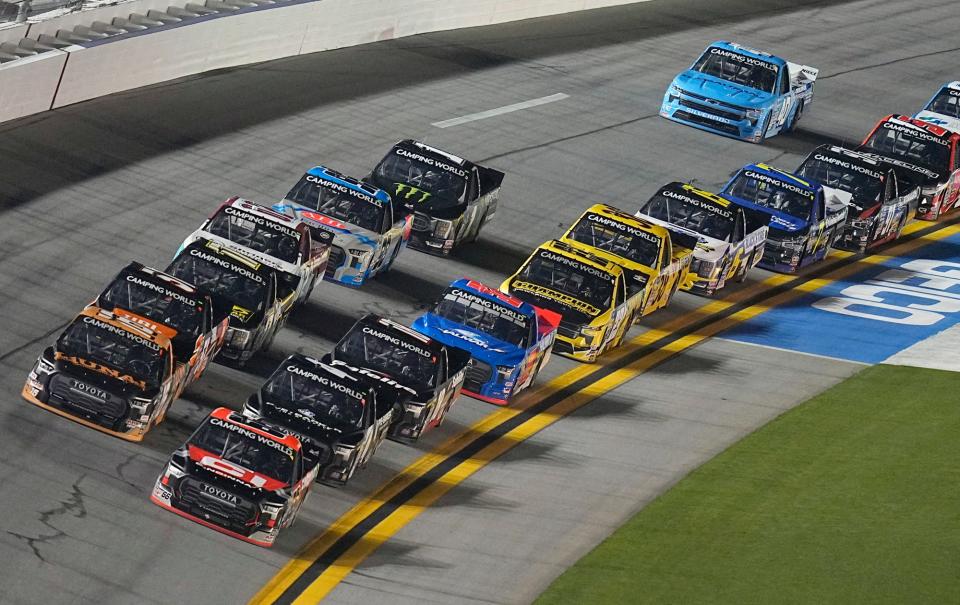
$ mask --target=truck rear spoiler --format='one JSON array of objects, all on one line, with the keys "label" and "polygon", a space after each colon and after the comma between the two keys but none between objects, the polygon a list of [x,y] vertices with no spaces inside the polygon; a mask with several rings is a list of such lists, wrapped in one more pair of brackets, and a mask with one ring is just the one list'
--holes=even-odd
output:
[{"label": "truck rear spoiler", "polygon": [[500,188],[505,175],[504,173],[495,169],[477,165],[480,184],[480,194],[483,195]]},{"label": "truck rear spoiler", "polygon": [[444,347],[447,352],[448,361],[449,365],[448,370],[448,374],[452,376],[467,367],[472,357],[471,353],[469,351],[450,345],[445,344]]},{"label": "truck rear spoiler", "polygon": [[817,78],[819,73],[819,69],[805,65],[787,62],[792,86],[798,86],[813,83]]}]

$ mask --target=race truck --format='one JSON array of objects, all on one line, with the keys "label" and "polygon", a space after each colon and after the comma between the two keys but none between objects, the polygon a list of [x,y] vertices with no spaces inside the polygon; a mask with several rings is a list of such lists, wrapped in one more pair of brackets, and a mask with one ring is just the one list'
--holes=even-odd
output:
[{"label": "race truck", "polygon": [[408,393],[402,400],[403,414],[393,418],[387,437],[402,441],[416,441],[425,430],[440,425],[460,394],[470,358],[469,352],[457,347],[449,346],[393,321],[373,314],[367,314],[359,320],[323,359],[324,363],[364,373],[390,388]]},{"label": "race truck", "polygon": [[172,344],[166,336],[133,319],[89,305],[72,321],[53,345],[46,348],[38,358],[22,390],[22,396],[30,403],[91,428],[130,441],[141,441],[153,425],[161,423],[170,406],[191,379],[188,366],[176,363]]},{"label": "race truck", "polygon": [[851,195],[847,219],[840,236],[833,245],[837,248],[862,253],[868,249],[898,238],[905,226],[915,214],[919,197],[919,187],[912,180],[899,178],[897,167],[876,156],[831,145],[822,145],[809,154],[796,170],[795,175],[847,192]]},{"label": "race truck", "polygon": [[272,547],[281,530],[292,525],[314,482],[318,467],[306,465],[298,438],[270,424],[244,418],[241,414],[220,406],[211,412],[182,446],[173,452],[154,485],[150,499],[155,504],[182,517],[238,539],[263,547]]},{"label": "race truck", "polygon": [[695,241],[689,279],[679,286],[685,290],[709,296],[723,288],[728,281],[743,282],[748,270],[758,264],[762,257],[768,230],[769,216],[765,214],[689,184],[673,182],[662,187],[640,209],[636,216],[667,228],[673,239],[685,237]]},{"label": "race truck", "polygon": [[409,238],[413,216],[405,212],[398,212],[387,192],[322,166],[317,166],[307,172],[280,203],[273,205],[274,210],[302,219],[310,227],[315,239],[326,241],[333,237],[324,278],[349,286],[361,286],[371,277],[389,270],[397,256],[406,245]]},{"label": "race truck", "polygon": [[660,115],[668,119],[704,130],[755,143],[783,132],[790,132],[795,128],[805,110],[812,102],[818,69],[793,63],[767,53],[729,42],[720,41],[710,45],[689,69],[677,75],[664,95]]},{"label": "race truck", "polygon": [[126,266],[91,304],[141,324],[169,338],[172,344],[176,363],[187,365],[187,383],[198,380],[210,362],[220,352],[229,324],[229,315],[223,310],[215,307],[209,294],[199,291],[196,287],[173,276],[145,266],[135,261]]},{"label": "race truck", "polygon": [[224,202],[201,226],[184,241],[177,253],[199,238],[210,240],[235,250],[278,271],[280,295],[284,299],[292,292],[294,307],[308,299],[318,279],[322,279],[329,256],[332,234],[319,232],[320,236],[327,239],[315,241],[308,225],[298,218],[284,215],[266,207],[238,197],[232,197]]},{"label": "race truck", "polygon": [[377,381],[351,369],[331,366],[301,354],[294,354],[282,362],[257,393],[253,394],[246,402],[243,411],[245,417],[276,425],[297,436],[301,443],[305,464],[309,468],[317,468],[316,476],[319,481],[336,486],[345,485],[358,469],[365,467],[385,438],[390,425],[400,414],[401,393],[398,389],[380,386]]},{"label": "race truck", "polygon": [[269,349],[276,334],[285,323],[293,306],[295,294],[291,292],[282,297],[279,272],[267,266],[217,242],[204,239],[198,239],[182,249],[165,272],[192,285],[212,298],[215,317],[224,314],[230,319],[219,357],[244,365],[255,353]]},{"label": "race truck", "polygon": [[501,291],[535,306],[553,311],[561,316],[553,352],[584,362],[592,363],[604,352],[621,344],[634,320],[641,312],[645,288],[630,290],[630,280],[621,265],[563,241],[553,240],[540,245],[515,274],[507,278],[501,286]]},{"label": "race truck", "polygon": [[639,312],[634,316],[636,320],[668,305],[676,291],[692,278],[689,272],[697,239],[680,233],[672,234],[662,226],[628,214],[611,206],[603,204],[596,204],[587,210],[568,230],[562,237],[561,241],[617,264],[622,267],[626,280],[628,298],[634,298],[641,291]]},{"label": "race truck", "polygon": [[770,216],[768,235],[759,266],[778,272],[794,273],[802,267],[826,258],[830,247],[842,232],[851,195],[761,163],[748,165],[738,171],[725,186],[720,194],[746,207],[762,211]]},{"label": "race truck", "polygon": [[475,240],[486,222],[494,216],[498,205],[503,173],[494,169],[478,165],[459,157],[413,140],[403,140],[394,145],[368,178],[373,185],[390,193],[401,215],[413,215],[409,244],[412,248],[433,254],[447,256],[457,245]]},{"label": "race truck", "polygon": [[960,81],[954,81],[946,84],[933,96],[921,111],[917,113],[914,117],[927,123],[955,132],[960,132]]},{"label": "race truck", "polygon": [[416,330],[442,343],[467,350],[472,357],[466,371],[463,393],[480,400],[499,405],[507,405],[522,390],[532,385],[540,371],[548,363],[561,317],[556,312],[536,307],[474,280],[460,279],[450,284],[434,307],[427,313],[416,319],[412,326]]},{"label": "race truck", "polygon": [[956,207],[960,194],[960,134],[920,120],[901,115],[891,115],[881,119],[857,150],[878,155],[884,159],[916,174],[921,185],[921,195],[917,212],[918,218],[932,221]]}]

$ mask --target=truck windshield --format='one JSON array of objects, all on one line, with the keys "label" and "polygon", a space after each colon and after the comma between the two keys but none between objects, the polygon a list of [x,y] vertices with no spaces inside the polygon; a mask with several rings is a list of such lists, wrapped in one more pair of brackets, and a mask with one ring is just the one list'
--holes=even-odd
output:
[{"label": "truck windshield", "polygon": [[288,263],[296,263],[300,248],[300,233],[278,222],[229,206],[220,209],[210,222],[206,229],[210,233],[240,245]]},{"label": "truck windshield", "polygon": [[316,379],[312,378],[313,369],[297,374],[295,366],[285,368],[274,374],[263,388],[263,400],[277,404],[289,411],[296,411],[306,424],[323,425],[332,425],[336,427],[359,427],[363,416],[364,400],[356,398],[347,391],[352,389],[333,389],[325,386]]},{"label": "truck windshield", "polygon": [[685,228],[713,239],[724,241],[728,241],[732,234],[734,226],[734,220],[733,213],[724,209],[716,207],[713,203],[680,195],[668,196],[661,192],[654,196],[639,212],[670,224]]},{"label": "truck windshield", "polygon": [[338,188],[329,182],[307,173],[285,198],[311,210],[320,214],[369,231],[379,232],[385,208],[380,200],[345,187]]},{"label": "truck windshield", "polygon": [[125,310],[173,328],[180,334],[199,336],[202,327],[203,307],[198,301],[151,282],[147,282],[134,276],[127,276],[134,279],[116,279],[100,297],[98,306],[111,310],[117,308]]},{"label": "truck windshield", "polygon": [[861,203],[878,201],[883,188],[884,182],[880,172],[864,168],[858,171],[853,164],[841,160],[846,166],[831,157],[818,153],[808,157],[795,173],[798,175],[816,181],[822,184],[836,188],[852,194],[854,203]]},{"label": "truck windshield", "polygon": [[144,390],[158,388],[164,378],[165,360],[165,350],[158,345],[139,336],[85,315],[73,322],[61,336],[57,344],[57,350],[63,354],[98,363],[141,381],[140,385]]},{"label": "truck windshield", "polygon": [[772,178],[749,171],[742,171],[732,183],[723,192],[733,196],[776,211],[805,220],[810,220],[815,194],[814,192],[801,189]]},{"label": "truck windshield", "polygon": [[615,283],[613,276],[591,267],[580,267],[545,257],[542,253],[538,253],[530,261],[521,273],[520,277],[534,284],[548,288],[589,304],[602,310],[610,309]]},{"label": "truck windshield", "polygon": [[[525,346],[529,330],[529,323],[525,317],[480,297],[464,292],[458,288],[448,289],[433,311],[434,314],[458,324],[492,336],[499,340],[520,347]],[[489,306],[482,304],[478,301],[488,302]]]},{"label": "truck windshield", "polygon": [[956,118],[960,118],[960,90],[952,89],[944,87],[939,92],[930,102],[925,108],[925,110]]},{"label": "truck windshield", "polygon": [[[255,473],[289,484],[293,474],[295,457],[285,452],[288,448],[267,438],[245,430],[233,431],[213,423],[209,419],[194,434],[188,443],[225,460]],[[226,424],[225,420],[218,423]]]},{"label": "truck windshield", "polygon": [[[649,267],[656,266],[662,244],[661,239],[653,233],[645,232],[624,224],[622,230],[609,225],[610,219],[589,214],[580,219],[571,231],[568,237],[576,241],[611,253],[621,257]],[[598,219],[606,220],[608,224],[599,221]]]},{"label": "truck windshield", "polygon": [[463,200],[467,182],[464,170],[452,165],[449,170],[439,166],[430,158],[409,152],[399,153],[403,149],[395,149],[376,167],[373,174],[374,180],[379,186],[393,192],[395,200],[400,203],[407,201],[418,203],[428,202],[432,197],[447,200]]},{"label": "truck windshield", "polygon": [[268,291],[268,284],[260,275],[239,273],[190,254],[182,254],[168,267],[167,272],[201,289],[221,297],[253,313],[261,311],[264,307]]},{"label": "truck windshield", "polygon": [[728,50],[715,47],[707,49],[694,65],[692,70],[768,93],[773,92],[779,70],[778,66],[773,63]]},{"label": "truck windshield", "polygon": [[[438,360],[418,343],[407,342],[400,334],[387,333],[380,329],[359,326],[346,336],[336,348],[336,357],[354,365],[367,368],[390,375],[401,383],[413,383],[430,387],[435,386],[436,367]],[[400,340],[403,344],[395,342]]]},{"label": "truck windshield", "polygon": [[947,142],[925,132],[887,122],[880,126],[864,144],[863,148],[880,155],[898,158],[943,172],[948,168],[950,157],[950,148]]}]

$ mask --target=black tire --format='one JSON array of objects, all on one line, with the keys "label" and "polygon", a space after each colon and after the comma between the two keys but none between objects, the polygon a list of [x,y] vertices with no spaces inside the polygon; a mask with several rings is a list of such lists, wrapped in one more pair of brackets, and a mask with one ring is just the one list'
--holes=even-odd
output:
[{"label": "black tire", "polygon": [[793,132],[795,129],[797,124],[800,120],[802,116],[804,108],[804,102],[800,101],[788,126],[784,130],[784,132],[789,133]]},{"label": "black tire", "polygon": [[742,283],[745,281],[747,273],[751,265],[753,264],[752,261],[756,253],[754,252],[749,259],[742,262],[741,266],[737,274],[733,280],[736,283]]}]

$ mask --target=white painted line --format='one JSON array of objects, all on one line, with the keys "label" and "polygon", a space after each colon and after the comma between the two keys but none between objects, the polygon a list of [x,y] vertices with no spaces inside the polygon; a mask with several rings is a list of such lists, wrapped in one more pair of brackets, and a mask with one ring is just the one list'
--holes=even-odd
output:
[{"label": "white painted line", "polygon": [[784,348],[737,340],[729,338],[716,337],[713,339],[732,343],[752,346],[771,350],[784,352],[827,360],[836,361],[867,366],[871,364],[858,361],[834,357]]},{"label": "white painted line", "polygon": [[447,120],[432,123],[432,126],[440,128],[447,128],[492,117],[538,106],[566,99],[569,95],[561,93],[551,95],[489,110]]}]

